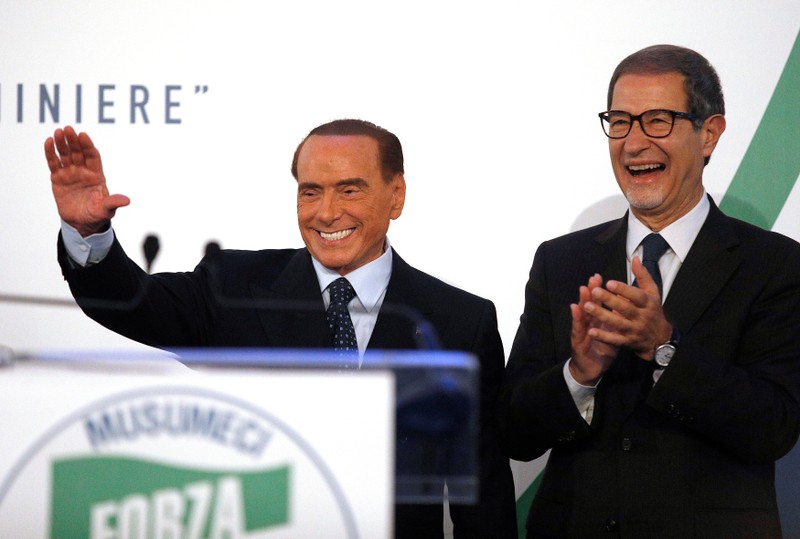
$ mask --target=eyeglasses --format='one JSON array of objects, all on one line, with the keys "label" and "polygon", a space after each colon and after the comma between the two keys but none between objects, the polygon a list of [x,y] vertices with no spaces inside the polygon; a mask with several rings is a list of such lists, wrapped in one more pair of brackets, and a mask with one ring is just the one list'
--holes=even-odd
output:
[{"label": "eyeglasses", "polygon": [[694,114],[663,109],[652,109],[637,115],[633,115],[627,112],[618,110],[612,110],[598,113],[604,133],[611,139],[619,139],[624,138],[630,133],[634,121],[638,121],[644,134],[652,138],[663,138],[669,136],[673,130],[675,118],[682,118],[693,122],[699,119]]}]

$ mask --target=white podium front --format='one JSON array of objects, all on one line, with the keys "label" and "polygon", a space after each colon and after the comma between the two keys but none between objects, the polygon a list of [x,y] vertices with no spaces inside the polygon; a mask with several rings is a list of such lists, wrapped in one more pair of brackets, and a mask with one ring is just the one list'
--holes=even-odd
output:
[{"label": "white podium front", "polygon": [[179,538],[390,537],[392,526],[394,427],[394,378],[391,371],[379,370],[336,376],[330,371],[245,368],[190,369],[175,361],[142,357],[88,358],[84,353],[67,356],[26,360],[0,369],[0,406],[4,411],[0,449],[0,537],[33,539],[45,537],[67,539]]},{"label": "white podium front", "polygon": [[186,539],[193,538],[258,539],[298,537],[389,538],[393,533],[393,502],[442,503],[442,487],[447,484],[451,500],[473,501],[477,487],[475,450],[477,370],[472,356],[449,352],[391,352],[367,354],[359,372],[338,372],[336,353],[290,350],[187,350],[168,357],[164,354],[79,352],[38,354],[0,367],[0,405],[4,411],[0,444],[0,537],[122,539]]}]

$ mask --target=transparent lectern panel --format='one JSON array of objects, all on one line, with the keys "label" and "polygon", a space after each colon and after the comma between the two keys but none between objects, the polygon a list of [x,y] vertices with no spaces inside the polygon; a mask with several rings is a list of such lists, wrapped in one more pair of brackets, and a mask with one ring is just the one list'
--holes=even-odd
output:
[{"label": "transparent lectern panel", "polygon": [[360,371],[388,370],[394,373],[396,397],[395,434],[395,503],[441,503],[445,484],[449,501],[453,503],[473,503],[477,502],[479,477],[478,469],[479,366],[474,356],[465,352],[442,351],[369,351],[364,355],[360,370],[341,370],[342,356],[335,352],[291,349],[239,349],[235,350],[185,350],[175,351],[181,362],[189,366],[218,368],[251,367],[278,369],[323,369],[331,372],[331,383],[335,383],[335,376],[357,376]]}]

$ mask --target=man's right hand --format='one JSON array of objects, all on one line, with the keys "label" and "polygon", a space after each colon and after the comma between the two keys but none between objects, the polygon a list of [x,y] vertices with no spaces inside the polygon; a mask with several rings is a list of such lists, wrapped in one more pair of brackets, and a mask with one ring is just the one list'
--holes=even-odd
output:
[{"label": "man's right hand", "polygon": [[619,347],[592,338],[589,333],[593,329],[603,329],[602,324],[594,317],[586,312],[586,304],[591,302],[592,292],[595,288],[603,288],[603,279],[599,274],[595,274],[589,280],[586,286],[581,286],[579,290],[579,302],[570,306],[572,317],[571,345],[572,355],[569,366],[571,377],[580,384],[590,386],[596,384],[614,360],[618,352]]},{"label": "man's right hand", "polygon": [[76,229],[84,237],[101,231],[106,227],[118,208],[129,205],[130,200],[127,196],[119,194],[109,195],[106,184],[99,152],[88,135],[84,133],[77,134],[73,127],[67,126],[63,129],[57,129],[52,137],[47,139],[44,146],[46,159],[51,173],[51,183],[54,196],[61,219]]}]

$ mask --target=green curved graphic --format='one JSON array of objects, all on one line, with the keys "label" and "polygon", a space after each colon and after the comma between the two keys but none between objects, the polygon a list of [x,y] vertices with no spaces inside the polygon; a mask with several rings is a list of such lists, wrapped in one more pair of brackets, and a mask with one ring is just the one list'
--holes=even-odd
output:
[{"label": "green curved graphic", "polygon": [[800,34],[798,34],[784,69],[762,119],[735,175],[719,206],[725,213],[768,229],[773,227],[800,174],[800,138],[797,133],[800,122]]},{"label": "green curved graphic", "polygon": [[[773,227],[791,193],[800,173],[800,137],[797,130],[800,125],[800,35],[799,31],[781,76],[760,123],[737,171],[719,206],[727,214],[767,229]],[[517,500],[518,530],[520,539],[525,537],[525,521],[529,508],[542,477],[541,473]]]}]

